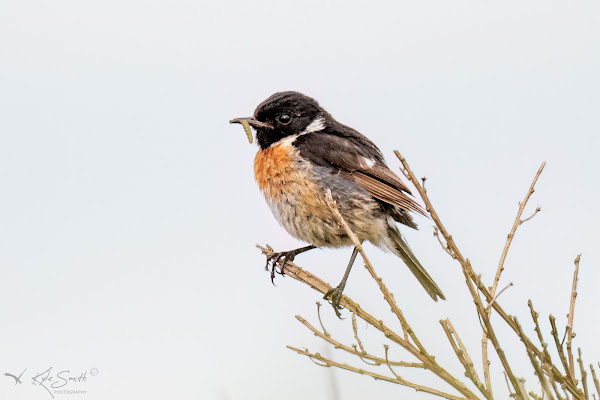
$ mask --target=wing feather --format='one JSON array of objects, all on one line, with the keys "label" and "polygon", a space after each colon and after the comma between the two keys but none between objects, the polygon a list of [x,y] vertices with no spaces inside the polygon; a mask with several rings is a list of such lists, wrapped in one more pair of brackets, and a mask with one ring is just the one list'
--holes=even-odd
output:
[{"label": "wing feather", "polygon": [[348,174],[352,180],[353,180],[370,193],[374,197],[389,204],[399,207],[405,210],[410,210],[420,214],[426,216],[425,211],[408,195],[397,187],[393,187],[388,184],[389,183],[383,182],[368,174],[368,171],[357,171]]},{"label": "wing feather", "polygon": [[[411,196],[411,192],[398,176],[387,167],[379,150],[369,139],[350,128],[342,126],[335,130],[317,132],[300,136],[294,143],[303,156],[319,166],[335,167],[344,178],[353,181],[363,188],[375,198],[385,203],[398,207],[403,210],[409,210],[427,216],[426,212]],[[338,129],[344,130],[341,134]]]}]

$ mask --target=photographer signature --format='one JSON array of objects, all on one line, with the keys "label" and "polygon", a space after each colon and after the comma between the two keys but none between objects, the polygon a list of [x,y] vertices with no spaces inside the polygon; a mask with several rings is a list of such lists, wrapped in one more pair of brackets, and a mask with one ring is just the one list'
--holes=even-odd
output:
[{"label": "photographer signature", "polygon": [[[74,373],[69,370],[62,370],[54,374],[53,367],[52,367],[49,368],[41,372],[31,375],[31,383],[33,386],[37,386],[45,390],[53,399],[55,393],[57,393],[59,389],[62,390],[73,387],[81,388],[83,384],[87,383],[90,378],[98,374],[98,370],[95,368]],[[23,376],[27,370],[27,367],[18,375],[6,371],[3,375],[4,377],[11,378],[15,385],[23,384]]]}]

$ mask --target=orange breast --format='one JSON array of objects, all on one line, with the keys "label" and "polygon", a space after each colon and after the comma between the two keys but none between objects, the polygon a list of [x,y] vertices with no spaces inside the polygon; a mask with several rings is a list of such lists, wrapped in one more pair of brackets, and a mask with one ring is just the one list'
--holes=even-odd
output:
[{"label": "orange breast", "polygon": [[280,201],[282,194],[282,187],[292,179],[292,173],[291,169],[292,161],[291,146],[287,143],[282,143],[263,150],[261,148],[257,153],[254,160],[254,175],[257,183],[264,195],[275,201]]}]

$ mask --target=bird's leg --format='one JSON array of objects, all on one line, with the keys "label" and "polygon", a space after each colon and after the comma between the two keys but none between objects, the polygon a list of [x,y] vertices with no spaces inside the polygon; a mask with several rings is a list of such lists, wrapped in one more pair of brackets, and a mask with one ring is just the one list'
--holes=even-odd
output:
[{"label": "bird's leg", "polygon": [[342,297],[343,292],[352,267],[355,261],[356,257],[358,253],[358,248],[355,246],[353,251],[346,270],[344,275],[340,283],[337,287],[330,290],[325,294],[324,299],[327,300],[331,299],[331,303],[338,318],[341,318],[341,313],[338,311],[342,308],[340,305],[340,301]]},{"label": "bird's leg", "polygon": [[[282,275],[284,274],[284,266],[287,261],[292,262],[296,255],[308,251],[317,247],[310,245],[305,247],[283,252],[276,252],[267,257],[266,265],[264,270],[269,270],[269,264],[271,264],[271,278],[273,284],[276,272]],[[276,269],[277,264],[280,266],[280,270],[278,272]]]}]

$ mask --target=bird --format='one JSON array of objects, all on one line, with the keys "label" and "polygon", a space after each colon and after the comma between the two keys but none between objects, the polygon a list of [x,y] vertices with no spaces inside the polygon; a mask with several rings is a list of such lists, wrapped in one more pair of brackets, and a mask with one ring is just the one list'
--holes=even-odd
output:
[{"label": "bird", "polygon": [[[292,236],[309,244],[304,247],[288,251],[274,253],[267,257],[267,267],[272,263],[271,276],[273,280],[276,265],[284,266],[287,261],[293,261],[297,255],[315,248],[335,248],[353,246],[352,241],[329,208],[327,198],[329,192],[344,219],[360,241],[367,241],[384,250],[389,250],[403,261],[433,300],[446,299],[441,290],[417,259],[398,229],[397,223],[413,229],[418,229],[412,214],[427,214],[413,198],[409,189],[396,174],[389,169],[380,150],[371,140],[354,129],[339,122],[312,98],[295,91],[285,91],[273,94],[257,106],[252,117],[231,119],[230,123],[239,123],[253,128],[259,148],[254,159],[254,177],[276,220]],[[339,316],[340,300],[358,251],[355,246],[340,284],[325,295]]]}]

